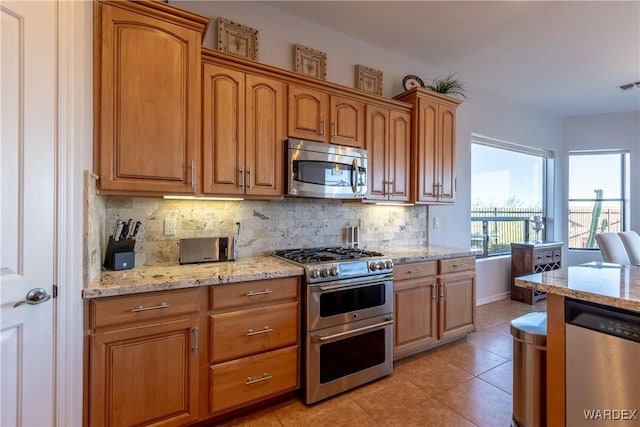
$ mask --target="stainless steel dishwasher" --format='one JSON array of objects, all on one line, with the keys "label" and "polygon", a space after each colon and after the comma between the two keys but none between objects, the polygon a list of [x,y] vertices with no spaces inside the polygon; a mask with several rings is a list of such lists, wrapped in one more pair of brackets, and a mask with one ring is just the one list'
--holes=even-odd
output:
[{"label": "stainless steel dishwasher", "polygon": [[566,298],[565,303],[566,349],[566,423],[568,427],[598,426],[640,426],[640,313]]}]

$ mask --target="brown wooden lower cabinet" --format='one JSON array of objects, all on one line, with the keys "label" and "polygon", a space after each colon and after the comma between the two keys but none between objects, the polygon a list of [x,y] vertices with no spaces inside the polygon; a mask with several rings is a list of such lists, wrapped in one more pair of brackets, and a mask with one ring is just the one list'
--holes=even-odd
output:
[{"label": "brown wooden lower cabinet", "polygon": [[219,415],[260,401],[274,396],[295,390],[299,387],[299,358],[300,312],[299,298],[300,282],[298,276],[288,278],[263,280],[210,287],[210,353],[209,410],[211,415]]},{"label": "brown wooden lower cabinet", "polygon": [[299,338],[300,334],[299,277],[285,278],[94,299],[86,301],[87,321],[87,396],[85,400],[85,426],[127,426],[132,425],[179,426],[205,420],[295,390],[299,387]]},{"label": "brown wooden lower cabinet", "polygon": [[[140,425],[177,426],[198,420],[200,415],[199,406],[200,375],[199,368],[202,358],[202,350],[198,346],[201,330],[201,319],[199,315],[199,289],[195,288],[184,291],[160,292],[152,294],[98,299],[89,302],[90,323],[89,350],[88,409],[87,426],[119,426]],[[160,312],[169,317],[165,320],[159,317]],[[122,318],[129,318],[128,323],[120,323]]]},{"label": "brown wooden lower cabinet", "polygon": [[394,315],[395,327],[394,356],[395,360],[420,352],[463,336],[475,330],[475,257],[465,257],[434,261],[427,261],[394,266],[394,298],[395,308]]}]

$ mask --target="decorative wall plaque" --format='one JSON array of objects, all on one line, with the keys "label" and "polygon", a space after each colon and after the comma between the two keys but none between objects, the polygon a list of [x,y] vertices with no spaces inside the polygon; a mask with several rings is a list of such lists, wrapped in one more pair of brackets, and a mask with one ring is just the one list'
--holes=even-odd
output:
[{"label": "decorative wall plaque", "polygon": [[220,51],[254,60],[257,60],[258,42],[257,38],[258,31],[250,27],[233,22],[223,18],[217,18],[218,36],[218,48]]},{"label": "decorative wall plaque", "polygon": [[296,72],[324,80],[326,79],[326,63],[327,53],[296,44],[294,46],[294,68]]},{"label": "decorative wall plaque", "polygon": [[356,88],[360,90],[372,93],[378,95],[382,96],[382,87],[383,75],[382,71],[377,70],[361,65],[356,65],[355,69],[356,79]]}]

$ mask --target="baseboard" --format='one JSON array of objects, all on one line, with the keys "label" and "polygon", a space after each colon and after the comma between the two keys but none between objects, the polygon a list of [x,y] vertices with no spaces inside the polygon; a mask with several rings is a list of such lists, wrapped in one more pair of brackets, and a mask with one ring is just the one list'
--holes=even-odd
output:
[{"label": "baseboard", "polygon": [[506,299],[510,298],[510,290],[505,292],[493,295],[476,300],[476,306],[479,306]]}]

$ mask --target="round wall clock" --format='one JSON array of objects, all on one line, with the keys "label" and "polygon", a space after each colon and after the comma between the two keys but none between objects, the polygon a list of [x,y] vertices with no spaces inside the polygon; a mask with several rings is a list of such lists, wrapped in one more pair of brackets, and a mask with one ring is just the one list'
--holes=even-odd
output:
[{"label": "round wall clock", "polygon": [[425,86],[424,82],[418,77],[414,75],[408,75],[403,78],[403,79],[402,83],[405,90],[407,90],[411,89],[415,87],[419,87],[424,88]]}]

